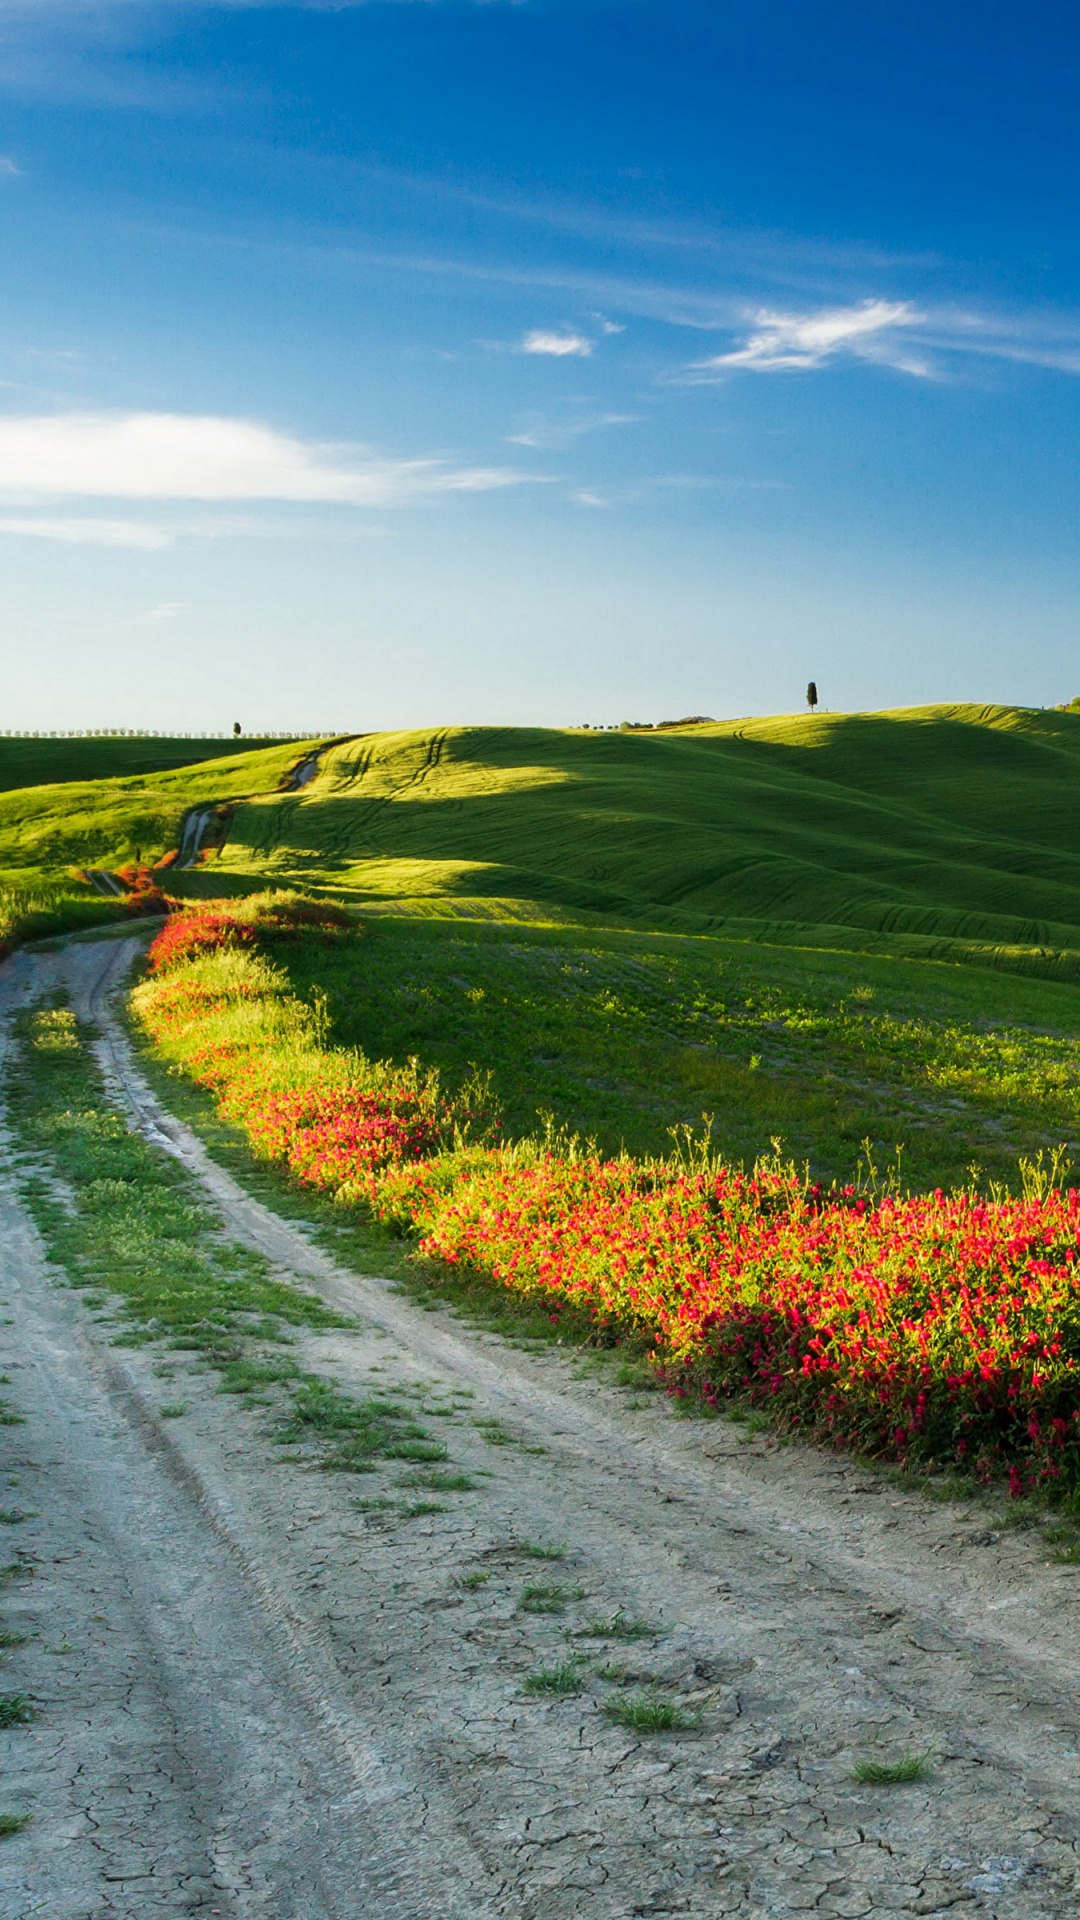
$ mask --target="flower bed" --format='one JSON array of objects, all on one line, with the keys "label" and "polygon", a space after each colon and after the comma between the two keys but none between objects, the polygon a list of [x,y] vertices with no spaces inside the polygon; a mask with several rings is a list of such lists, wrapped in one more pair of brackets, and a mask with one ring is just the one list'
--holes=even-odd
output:
[{"label": "flower bed", "polygon": [[1080,1476],[1080,1194],[1055,1190],[1025,1200],[936,1193],[871,1200],[849,1188],[823,1193],[776,1160],[747,1173],[708,1162],[609,1160],[540,1142],[492,1146],[482,1096],[448,1099],[435,1076],[326,1048],[316,1014],[299,1004],[258,946],[273,922],[249,911],[245,933],[227,931],[228,915],[208,911],[174,920],[151,950],[157,974],[134,995],[137,1013],[158,1047],[216,1093],[223,1111],[245,1128],[256,1151],[284,1162],[302,1181],[418,1234],[422,1253],[559,1305],[571,1302],[605,1327],[645,1333],[672,1392],[699,1391],[710,1401],[735,1394],[770,1407],[786,1424],[883,1456],[1010,1476],[1015,1492],[1039,1481],[1069,1489]]}]

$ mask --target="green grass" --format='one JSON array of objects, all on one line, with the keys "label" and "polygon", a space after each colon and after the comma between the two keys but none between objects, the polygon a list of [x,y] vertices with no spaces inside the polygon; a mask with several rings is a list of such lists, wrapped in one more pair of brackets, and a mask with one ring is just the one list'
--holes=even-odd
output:
[{"label": "green grass", "polygon": [[543,1114],[611,1150],[663,1151],[669,1129],[712,1117],[717,1146],[748,1164],[777,1136],[821,1178],[850,1178],[866,1137],[880,1172],[903,1144],[899,1180],[916,1186],[1013,1179],[1018,1158],[1061,1141],[1080,1142],[1080,819],[1070,799],[1080,767],[1080,714],[959,707],[726,724],[657,735],[477,728],[371,737],[329,749],[319,776],[301,795],[266,797],[239,807],[215,873],[191,876],[189,892],[248,890],[269,880],[328,891],[357,906],[369,926],[366,943],[290,956],[296,987],[327,991],[334,1040],[401,1061],[414,1054],[459,1081],[477,1064],[490,1073],[508,1133],[535,1132]]},{"label": "green grass", "polygon": [[570,1601],[581,1597],[579,1590],[562,1584],[538,1583],[526,1585],[517,1604],[521,1612],[537,1614],[561,1614]]},{"label": "green grass", "polygon": [[546,1122],[596,1140],[604,1150],[650,1154],[671,1149],[671,1128],[701,1128],[708,1112],[715,1143],[727,1156],[751,1164],[777,1137],[821,1179],[850,1179],[869,1140],[879,1176],[899,1166],[900,1182],[917,1187],[965,1183],[974,1164],[982,1181],[1016,1182],[1018,1159],[1064,1141],[1080,1156],[1080,988],[959,966],[701,938],[585,928],[401,918],[374,919],[362,941],[328,948],[311,941],[276,944],[274,956],[302,997],[325,993],[332,1041],[402,1064],[415,1055],[457,1087],[481,1066],[509,1136],[536,1133]]},{"label": "green grass", "polygon": [[446,1446],[429,1438],[427,1430],[413,1419],[410,1412],[395,1402],[377,1394],[359,1398],[341,1393],[331,1382],[308,1379],[295,1390],[288,1413],[277,1434],[284,1445],[316,1438],[324,1447],[324,1465],[338,1471],[369,1472],[377,1460],[445,1460]]},{"label": "green grass", "polygon": [[476,1478],[466,1472],[458,1470],[448,1470],[444,1471],[436,1470],[419,1470],[403,1477],[402,1485],[420,1485],[444,1492],[463,1492],[476,1490],[481,1484]]},{"label": "green grass", "polygon": [[[25,1014],[16,1025],[20,1048],[8,1077],[9,1115],[21,1150],[20,1182],[51,1258],[75,1286],[114,1301],[115,1345],[161,1341],[218,1370],[222,1392],[241,1396],[277,1392],[286,1398],[276,1437],[309,1450],[324,1467],[363,1473],[389,1461],[442,1462],[448,1450],[391,1390],[356,1397],[343,1393],[331,1381],[302,1373],[291,1356],[274,1351],[296,1329],[349,1328],[353,1322],[314,1295],[272,1278],[265,1258],[226,1240],[191,1176],[170,1157],[147,1143],[105,1101],[100,1073],[85,1033],[68,1010],[59,1006]],[[163,1418],[180,1417],[183,1401],[159,1408]],[[0,1579],[24,1570],[17,1562]]]},{"label": "green grass", "polygon": [[78,873],[84,868],[114,869],[140,859],[151,866],[178,845],[184,813],[191,807],[221,803],[220,815],[206,841],[209,846],[227,829],[228,808],[238,797],[277,788],[307,748],[298,741],[238,750],[236,742],[0,740],[0,958],[6,947],[66,931],[88,930],[123,917],[123,903],[96,895]]},{"label": "green grass", "polygon": [[523,1682],[523,1690],[526,1694],[551,1697],[564,1697],[580,1693],[583,1682],[581,1670],[576,1662],[563,1662],[555,1667],[535,1670],[527,1675]]},{"label": "green grass", "polygon": [[632,1641],[656,1637],[658,1629],[647,1621],[620,1611],[607,1618],[596,1618],[578,1630],[578,1637],[613,1639],[619,1641]]},{"label": "green grass", "polygon": [[0,793],[20,788],[72,783],[85,783],[150,775],[249,752],[265,743],[253,740],[145,736],[84,738],[44,737],[0,737]]},{"label": "green grass", "polygon": [[0,1728],[8,1728],[19,1725],[29,1724],[35,1716],[34,1704],[28,1695],[20,1692],[0,1695]]},{"label": "green grass", "polygon": [[[408,897],[417,911],[452,912],[466,902],[545,902],[555,919],[584,911],[643,926],[752,932],[758,938],[792,935],[799,944],[933,955],[944,947],[997,964],[1060,968],[1080,979],[1080,824],[1070,798],[1080,762],[1080,714],[952,705],[879,714],[781,717],[652,734],[609,734],[517,728],[456,728],[363,737],[332,749],[317,780],[299,796],[259,799],[239,808],[219,871],[242,887],[265,882],[324,887],[368,905]],[[1049,963],[1041,948],[1060,950],[1066,958]]]},{"label": "green grass", "polygon": [[[300,750],[293,744],[222,754],[196,765],[0,792],[0,919],[40,931],[115,912],[74,889],[67,869],[163,853],[188,806],[217,799],[235,807],[225,848],[174,884],[194,897],[296,884],[354,903],[369,925],[367,942],[289,956],[297,989],[326,991],[334,1039],[401,1062],[415,1053],[454,1080],[487,1069],[509,1133],[534,1132],[544,1116],[613,1150],[663,1151],[669,1129],[712,1118],[717,1147],[748,1164],[777,1136],[821,1178],[850,1178],[865,1137],[880,1171],[904,1148],[898,1178],[913,1186],[1013,1179],[1018,1158],[1080,1135],[1080,817],[1071,800],[1080,766],[1080,713],[955,705],[878,714],[783,717],[652,733],[467,728],[369,736],[328,746],[317,778],[297,794],[275,791]],[[11,743],[62,755],[79,746],[149,752],[156,743]]]},{"label": "green grass", "polygon": [[687,1730],[697,1726],[699,1716],[685,1712],[677,1703],[650,1690],[632,1694],[615,1696],[605,1701],[602,1710],[605,1717],[615,1724],[629,1730],[645,1733],[654,1733]]},{"label": "green grass", "polygon": [[25,1644],[29,1636],[11,1629],[3,1628],[0,1631],[0,1649],[7,1650]]},{"label": "green grass", "polygon": [[12,1837],[22,1832],[30,1825],[32,1818],[30,1814],[19,1815],[8,1813],[0,1814],[0,1839]]},{"label": "green grass", "polygon": [[893,1762],[883,1762],[869,1759],[861,1760],[852,1768],[852,1778],[860,1784],[878,1786],[916,1784],[929,1778],[933,1768],[933,1756],[930,1750],[919,1751],[909,1751]]},{"label": "green grass", "polygon": [[28,878],[53,882],[71,866],[116,867],[140,856],[150,864],[177,846],[181,819],[188,808],[215,802],[232,802],[248,794],[275,789],[305,750],[295,742],[212,757],[162,771],[16,787],[0,794],[0,883],[15,884]]},{"label": "green grass", "polygon": [[220,1237],[216,1218],[203,1203],[195,1183],[170,1157],[145,1143],[104,1100],[100,1074],[86,1035],[68,1011],[60,1008],[26,1014],[17,1025],[22,1048],[8,1075],[9,1111],[20,1145],[70,1190],[74,1207],[64,1205],[47,1173],[22,1168],[21,1183],[51,1257],[76,1284],[114,1299],[119,1341],[134,1343],[151,1336],[230,1365],[241,1358],[241,1341],[280,1338],[289,1327],[329,1328],[351,1324],[313,1295],[272,1279],[264,1258]]}]

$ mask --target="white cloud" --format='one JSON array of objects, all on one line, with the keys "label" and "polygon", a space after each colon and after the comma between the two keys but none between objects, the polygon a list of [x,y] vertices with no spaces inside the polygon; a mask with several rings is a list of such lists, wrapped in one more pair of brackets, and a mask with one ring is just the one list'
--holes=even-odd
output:
[{"label": "white cloud", "polygon": [[539,414],[527,416],[527,423],[519,432],[506,436],[508,443],[536,449],[553,450],[563,449],[582,436],[605,428],[638,422],[642,416],[635,414],[606,413],[574,420],[550,420]]},{"label": "white cloud", "polygon": [[110,519],[74,518],[0,518],[0,535],[48,539],[67,544],[82,544],[132,548],[147,551],[159,551],[171,543],[171,536],[165,529],[137,522]]},{"label": "white cloud", "polygon": [[593,351],[593,342],[586,337],[575,333],[558,333],[541,330],[533,330],[525,335],[521,343],[520,351],[527,354],[560,357],[590,357]]},{"label": "white cloud", "polygon": [[762,372],[814,369],[842,355],[866,359],[926,378],[932,372],[928,364],[909,351],[897,338],[897,330],[923,326],[926,317],[909,302],[875,299],[847,307],[825,309],[806,315],[761,310],[754,317],[754,329],[740,347],[692,365],[687,375],[708,378],[739,368]]},{"label": "white cloud", "polygon": [[8,178],[21,177],[22,171],[11,156],[4,154],[0,154],[0,177]]},{"label": "white cloud", "polygon": [[[226,417],[151,413],[67,413],[26,417],[0,417],[0,495],[19,502],[68,497],[303,502],[385,508],[448,492],[480,492],[516,483],[522,476],[506,469],[454,467],[437,457],[409,460],[387,459],[361,448],[302,441],[254,421]],[[69,527],[125,524],[69,521]]]}]

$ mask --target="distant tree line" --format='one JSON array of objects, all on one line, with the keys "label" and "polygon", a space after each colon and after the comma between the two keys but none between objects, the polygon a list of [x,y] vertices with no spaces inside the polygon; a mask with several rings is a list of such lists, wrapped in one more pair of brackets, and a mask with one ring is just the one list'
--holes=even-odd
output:
[{"label": "distant tree line", "polygon": [[[238,737],[236,727],[230,730],[210,731],[169,731],[123,728],[87,728],[71,730],[32,730],[2,729],[0,737],[26,739],[74,739],[97,738],[123,739],[216,740]],[[317,731],[309,730],[256,731],[245,736],[247,740],[291,741],[333,737],[333,729]]]}]

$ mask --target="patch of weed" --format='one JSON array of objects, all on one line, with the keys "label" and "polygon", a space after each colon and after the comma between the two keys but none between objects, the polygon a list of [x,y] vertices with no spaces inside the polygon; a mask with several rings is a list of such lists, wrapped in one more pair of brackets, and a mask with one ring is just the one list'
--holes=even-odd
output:
[{"label": "patch of weed", "polygon": [[537,1614],[557,1614],[563,1612],[567,1604],[582,1597],[582,1590],[559,1584],[542,1583],[526,1585],[517,1604],[520,1611]]},{"label": "patch of weed", "polygon": [[20,1524],[30,1519],[37,1517],[34,1513],[17,1508],[0,1509],[0,1524],[11,1526]]},{"label": "patch of weed", "polygon": [[395,1402],[377,1394],[359,1398],[342,1393],[333,1383],[309,1377],[294,1391],[291,1404],[277,1437],[284,1444],[314,1440],[323,1448],[323,1465],[330,1470],[359,1472],[370,1471],[377,1459],[434,1460],[446,1459],[446,1447],[428,1438],[425,1431]]},{"label": "patch of weed", "polygon": [[852,1769],[851,1778],[860,1784],[885,1786],[920,1783],[930,1776],[933,1766],[933,1755],[929,1749],[922,1751],[908,1751],[892,1762],[865,1759],[858,1761]]},{"label": "patch of weed", "polygon": [[275,1356],[269,1359],[243,1357],[221,1365],[219,1390],[224,1393],[240,1395],[259,1393],[265,1388],[300,1378],[301,1370],[292,1358]]},{"label": "patch of weed", "polygon": [[636,1732],[651,1733],[687,1730],[699,1725],[699,1716],[685,1711],[677,1703],[653,1691],[642,1691],[637,1693],[614,1697],[605,1701],[602,1710],[605,1717],[615,1724]]},{"label": "patch of weed", "polygon": [[[9,1113],[19,1141],[48,1166],[52,1178],[24,1175],[21,1188],[51,1257],[73,1284],[97,1299],[106,1285],[125,1323],[122,1339],[129,1344],[160,1336],[214,1359],[224,1344],[245,1338],[257,1327],[262,1338],[280,1335],[288,1325],[322,1329],[353,1324],[313,1295],[271,1277],[268,1262],[256,1252],[221,1241],[216,1218],[203,1203],[188,1172],[129,1129],[123,1117],[108,1105],[88,1034],[61,1008],[21,1015],[17,1028],[22,1047],[9,1075]],[[66,1046],[44,1045],[61,1017],[65,1022]],[[67,1205],[57,1195],[56,1180],[71,1198]]]},{"label": "patch of weed", "polygon": [[472,1422],[474,1427],[488,1444],[501,1447],[506,1446],[515,1446],[519,1444],[517,1437],[513,1434],[497,1419],[477,1419]]},{"label": "patch of weed", "polygon": [[17,1815],[3,1812],[0,1816],[0,1839],[9,1838],[21,1833],[30,1825],[32,1818],[30,1814]]},{"label": "patch of weed", "polygon": [[537,1541],[517,1540],[512,1544],[515,1554],[528,1558],[544,1561],[559,1561],[566,1557],[566,1548],[560,1544]]},{"label": "patch of weed", "polygon": [[30,1723],[35,1716],[34,1704],[28,1695],[19,1692],[8,1694],[0,1694],[0,1728],[6,1728]]},{"label": "patch of weed", "polygon": [[566,1696],[580,1693],[583,1682],[581,1670],[577,1663],[571,1661],[546,1669],[537,1669],[527,1675],[523,1682],[523,1691],[527,1694],[545,1696]]},{"label": "patch of weed", "polygon": [[456,1584],[459,1588],[465,1591],[476,1591],[486,1585],[492,1577],[490,1573],[478,1571],[473,1573],[461,1576],[457,1579]]},{"label": "patch of weed", "polygon": [[595,1618],[577,1631],[579,1638],[601,1638],[630,1641],[656,1637],[659,1629],[645,1620],[619,1610],[608,1618]]},{"label": "patch of weed", "polygon": [[10,1649],[25,1644],[28,1639],[29,1635],[10,1629],[0,1627],[0,1649]]},{"label": "patch of weed", "polygon": [[160,1418],[172,1420],[184,1416],[188,1410],[188,1404],[182,1400],[177,1402],[163,1403],[158,1410]]},{"label": "patch of weed", "polygon": [[454,1470],[440,1471],[416,1472],[403,1476],[400,1485],[405,1486],[425,1486],[437,1491],[448,1492],[464,1492],[476,1490],[481,1483],[467,1472]]}]

